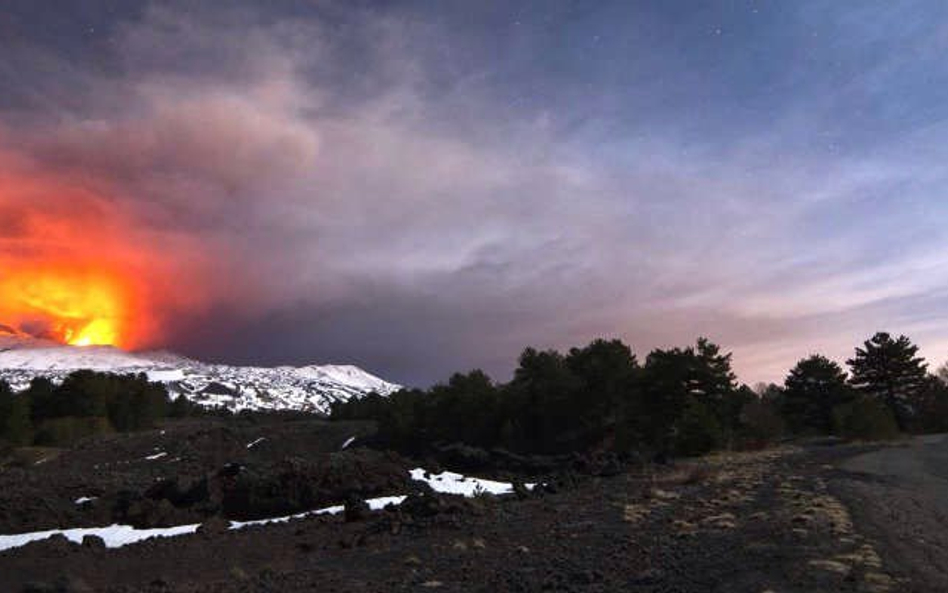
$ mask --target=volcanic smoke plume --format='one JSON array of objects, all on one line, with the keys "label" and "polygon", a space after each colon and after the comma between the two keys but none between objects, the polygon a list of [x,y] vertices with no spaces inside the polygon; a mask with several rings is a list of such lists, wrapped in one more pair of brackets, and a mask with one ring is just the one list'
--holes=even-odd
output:
[{"label": "volcanic smoke plume", "polygon": [[[160,344],[166,319],[196,305],[204,293],[191,273],[202,259],[196,256],[181,258],[186,249],[180,239],[143,228],[102,181],[69,177],[4,153],[0,135],[0,324],[25,334],[75,345],[114,345],[128,349]],[[172,291],[171,278],[189,290]]]}]

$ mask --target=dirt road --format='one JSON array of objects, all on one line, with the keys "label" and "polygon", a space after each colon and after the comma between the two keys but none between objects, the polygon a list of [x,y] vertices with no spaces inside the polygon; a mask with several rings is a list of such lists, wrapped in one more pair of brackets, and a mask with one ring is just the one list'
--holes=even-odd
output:
[{"label": "dirt road", "polygon": [[948,591],[948,435],[932,435],[917,438],[902,446],[891,447],[855,457],[842,464],[840,473],[830,481],[831,488],[847,505],[859,530],[872,538],[890,571],[907,579],[906,591],[927,592]]}]

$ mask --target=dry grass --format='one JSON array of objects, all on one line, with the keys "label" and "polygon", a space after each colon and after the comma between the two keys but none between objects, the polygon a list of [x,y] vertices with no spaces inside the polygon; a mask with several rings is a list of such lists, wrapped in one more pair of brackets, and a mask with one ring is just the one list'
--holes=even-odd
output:
[{"label": "dry grass", "polygon": [[690,464],[677,467],[669,471],[660,473],[652,477],[652,481],[654,485],[675,486],[693,485],[695,484],[706,483],[714,479],[721,470],[706,464]]}]

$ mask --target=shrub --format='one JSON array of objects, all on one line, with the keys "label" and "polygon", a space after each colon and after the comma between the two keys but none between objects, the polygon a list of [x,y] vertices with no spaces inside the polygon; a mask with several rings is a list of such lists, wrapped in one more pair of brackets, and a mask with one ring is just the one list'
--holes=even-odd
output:
[{"label": "shrub", "polygon": [[167,409],[168,416],[172,418],[182,418],[201,415],[205,408],[191,401],[183,395],[178,395],[170,404]]},{"label": "shrub", "polygon": [[741,412],[741,438],[743,446],[758,447],[773,442],[783,436],[786,428],[777,404],[772,401],[758,399],[749,402],[744,405]]},{"label": "shrub", "polygon": [[890,407],[873,398],[862,397],[850,403],[838,406],[833,410],[834,432],[841,437],[852,440],[886,440],[896,438],[899,433],[897,422]]}]

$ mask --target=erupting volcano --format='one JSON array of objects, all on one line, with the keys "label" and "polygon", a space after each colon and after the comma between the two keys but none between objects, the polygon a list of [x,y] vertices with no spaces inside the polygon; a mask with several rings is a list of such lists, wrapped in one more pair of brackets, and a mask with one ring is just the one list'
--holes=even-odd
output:
[{"label": "erupting volcano", "polygon": [[134,291],[117,273],[80,266],[45,265],[36,267],[22,267],[0,272],[0,322],[27,334],[75,346],[108,345],[124,347],[129,345],[129,329]]}]

